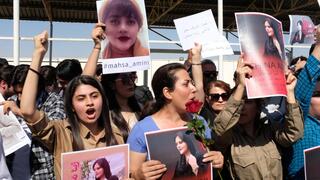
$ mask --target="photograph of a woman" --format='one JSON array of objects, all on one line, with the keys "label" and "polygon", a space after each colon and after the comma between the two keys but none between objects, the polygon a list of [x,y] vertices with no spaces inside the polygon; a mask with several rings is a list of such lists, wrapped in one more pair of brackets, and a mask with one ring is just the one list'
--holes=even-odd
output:
[{"label": "photograph of a woman", "polygon": [[118,180],[118,177],[112,174],[109,163],[105,158],[99,158],[101,159],[97,159],[93,164],[93,169],[95,173],[95,179],[98,180]]},{"label": "photograph of a woman", "polygon": [[104,37],[106,37],[107,41],[106,45],[102,49],[102,59],[119,58],[129,57],[144,56],[148,56],[149,54],[148,43],[146,42],[148,38],[144,37],[145,41],[143,43],[139,38],[139,32],[140,34],[144,31],[141,36],[145,35],[148,31],[144,29],[143,24],[146,23],[140,7],[136,0],[107,0],[101,2],[102,4],[99,13],[99,21],[105,25],[104,30]]},{"label": "photograph of a woman", "polygon": [[284,72],[286,65],[286,54],[284,46],[284,39],[281,21],[267,14],[256,12],[246,12],[242,13],[236,13],[237,26],[241,51],[244,55],[244,61],[254,64],[253,73],[254,78],[246,79],[247,86],[251,88],[246,89],[249,98],[274,97],[277,96],[286,96],[287,93]]},{"label": "photograph of a woman", "polygon": [[303,24],[302,20],[298,20],[300,21],[297,21],[296,25],[296,29],[297,29],[294,35],[291,40],[290,44],[293,45],[295,43],[304,43],[305,35],[303,31],[302,32]]},{"label": "photograph of a woman", "polygon": [[176,147],[179,152],[180,156],[175,169],[174,178],[186,176],[197,176],[202,165],[203,165],[202,161],[203,155],[199,152],[197,152],[196,148],[190,136],[185,133],[181,131],[179,132],[178,132],[175,138]]},{"label": "photograph of a woman", "polygon": [[267,36],[267,38],[265,42],[264,53],[265,56],[271,56],[276,57],[280,59],[285,59],[284,45],[283,43],[282,36],[283,35],[279,34],[279,29],[277,23],[273,20],[269,18],[266,18],[264,22],[265,29]]}]

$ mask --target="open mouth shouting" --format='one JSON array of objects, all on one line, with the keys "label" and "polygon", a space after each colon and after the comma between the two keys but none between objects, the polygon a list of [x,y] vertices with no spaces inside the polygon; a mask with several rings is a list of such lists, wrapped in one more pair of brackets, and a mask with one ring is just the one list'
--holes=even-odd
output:
[{"label": "open mouth shouting", "polygon": [[96,110],[94,108],[90,108],[86,110],[86,114],[88,119],[93,120],[95,119],[96,115]]}]

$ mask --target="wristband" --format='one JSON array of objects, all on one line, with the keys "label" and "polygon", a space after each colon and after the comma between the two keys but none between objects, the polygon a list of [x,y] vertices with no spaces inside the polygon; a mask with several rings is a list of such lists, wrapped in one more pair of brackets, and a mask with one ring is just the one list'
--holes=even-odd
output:
[{"label": "wristband", "polygon": [[39,72],[35,70],[30,67],[29,66],[29,70],[33,72],[39,76],[42,76]]},{"label": "wristband", "polygon": [[191,65],[201,65],[201,63],[191,63]]}]

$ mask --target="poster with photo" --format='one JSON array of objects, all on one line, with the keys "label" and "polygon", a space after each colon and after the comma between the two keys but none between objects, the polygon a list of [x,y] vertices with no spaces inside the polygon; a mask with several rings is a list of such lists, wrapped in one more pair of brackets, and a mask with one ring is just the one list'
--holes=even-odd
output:
[{"label": "poster with photo", "polygon": [[63,153],[61,159],[62,179],[69,180],[79,180],[77,179],[86,180],[92,180],[101,178],[104,179],[124,180],[129,178],[129,144],[122,144],[124,145],[119,145],[107,147],[73,152]]},{"label": "poster with photo", "polygon": [[216,24],[213,14],[211,10],[208,10],[192,15],[173,20],[181,43],[181,44],[184,51],[188,50],[194,47],[194,42],[200,43],[202,46],[201,56],[204,58],[221,55],[233,55],[233,51],[228,41],[219,31]]},{"label": "poster with photo", "polygon": [[166,165],[167,171],[163,175],[161,179],[164,180],[179,180],[177,179],[186,180],[194,180],[198,179],[205,180],[212,180],[212,168],[211,163],[202,163],[203,155],[207,152],[204,146],[200,142],[196,140],[193,133],[190,134],[186,133],[187,129],[185,126],[181,128],[177,128],[165,130],[162,130],[145,133],[149,159],[154,160],[158,160],[162,163]]},{"label": "poster with photo", "polygon": [[251,78],[246,80],[246,89],[248,98],[259,98],[277,96],[287,96],[286,87],[285,73],[284,71],[287,66],[285,55],[284,43],[282,27],[282,23],[280,21],[269,15],[261,13],[243,12],[245,13],[235,13],[240,44],[240,48],[244,55],[244,61],[251,64],[253,67],[253,73]]},{"label": "poster with photo", "polygon": [[320,164],[320,146],[317,146],[312,148],[306,149],[304,151],[304,164],[305,180],[316,180],[320,179],[320,174],[319,170]]},{"label": "poster with photo", "polygon": [[148,33],[148,28],[145,7],[144,0],[99,0],[101,1],[96,1],[98,18],[98,21],[105,24],[104,34],[106,38],[102,43],[101,56],[103,67],[103,74],[119,73],[124,72],[129,72],[149,69],[151,64],[150,59],[150,53]]},{"label": "poster with photo", "polygon": [[[15,115],[11,112],[9,112],[9,115],[4,115],[3,110],[3,105],[1,105],[0,108],[0,133],[3,139],[3,145],[5,153],[5,157],[6,156],[14,152],[22,147],[26,145],[31,145],[31,141],[21,126],[18,120]],[[2,95],[0,93],[0,102],[1,102],[5,101]]]},{"label": "poster with photo", "polygon": [[295,44],[308,44],[310,45],[314,43],[314,27],[315,27],[310,17],[309,16],[297,15],[289,15],[290,21],[290,31],[289,40],[288,44],[294,45]]}]

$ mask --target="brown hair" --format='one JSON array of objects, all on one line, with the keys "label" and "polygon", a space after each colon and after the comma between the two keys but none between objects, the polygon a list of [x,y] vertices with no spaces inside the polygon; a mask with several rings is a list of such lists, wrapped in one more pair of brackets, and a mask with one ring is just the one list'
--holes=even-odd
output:
[{"label": "brown hair", "polygon": [[143,23],[143,17],[139,8],[139,6],[136,2],[135,0],[108,0],[103,6],[100,11],[99,16],[101,17],[101,21],[104,22],[112,15],[116,15],[122,17],[134,18],[137,22],[139,26],[139,28],[141,28]]},{"label": "brown hair", "polygon": [[205,92],[208,96],[210,90],[213,86],[216,87],[218,87],[224,90],[225,91],[227,91],[225,92],[229,94],[231,93],[231,89],[229,84],[225,82],[220,80],[215,80],[217,81],[212,81],[208,83],[208,85],[205,90]]}]

